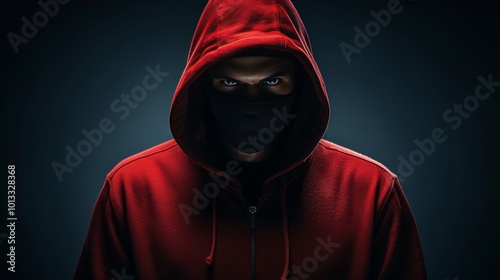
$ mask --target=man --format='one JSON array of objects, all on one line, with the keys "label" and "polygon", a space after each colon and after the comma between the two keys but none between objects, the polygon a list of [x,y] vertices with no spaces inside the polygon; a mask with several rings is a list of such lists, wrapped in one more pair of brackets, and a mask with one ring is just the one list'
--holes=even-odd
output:
[{"label": "man", "polygon": [[313,56],[308,36],[301,19],[290,1],[237,0],[214,0],[208,2],[195,32],[185,69],[175,93],[170,112],[170,124],[174,139],[124,160],[109,173],[95,206],[86,241],[75,274],[75,279],[111,279],[115,277],[145,279],[426,279],[423,257],[414,219],[396,176],[382,165],[364,156],[322,139],[329,120],[329,105],[326,88]]}]

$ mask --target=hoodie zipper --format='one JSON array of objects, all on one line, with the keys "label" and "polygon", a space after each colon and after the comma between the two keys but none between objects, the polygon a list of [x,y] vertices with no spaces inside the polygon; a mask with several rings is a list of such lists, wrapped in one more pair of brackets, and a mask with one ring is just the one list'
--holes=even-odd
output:
[{"label": "hoodie zipper", "polygon": [[244,197],[243,201],[246,206],[248,209],[250,217],[250,240],[251,262],[251,280],[256,280],[256,214],[261,202],[261,198],[258,199],[256,205],[250,205],[246,197]]},{"label": "hoodie zipper", "polygon": [[251,206],[249,207],[250,219],[250,223],[251,243],[251,278],[252,280],[256,280],[256,254],[255,252],[256,248],[255,243],[256,219],[256,215],[257,207],[255,206]]}]

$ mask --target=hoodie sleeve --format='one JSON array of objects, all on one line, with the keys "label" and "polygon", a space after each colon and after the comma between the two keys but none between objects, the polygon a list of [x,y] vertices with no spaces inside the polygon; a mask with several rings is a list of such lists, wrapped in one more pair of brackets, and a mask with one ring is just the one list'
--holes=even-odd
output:
[{"label": "hoodie sleeve", "polygon": [[134,275],[129,257],[127,253],[128,247],[125,232],[123,225],[123,221],[117,211],[110,194],[110,182],[106,180],[94,207],[89,227],[86,238],[74,276],[74,280],[84,279],[103,280],[107,280],[115,278],[121,279],[125,275],[129,276]]},{"label": "hoodie sleeve", "polygon": [[370,279],[375,279],[382,280],[395,279],[399,280],[412,279],[418,280],[427,279],[421,246],[415,221],[407,201],[398,180],[394,179],[392,187],[386,198],[376,219],[377,225],[374,234],[374,240],[373,255],[371,267],[371,275]]}]

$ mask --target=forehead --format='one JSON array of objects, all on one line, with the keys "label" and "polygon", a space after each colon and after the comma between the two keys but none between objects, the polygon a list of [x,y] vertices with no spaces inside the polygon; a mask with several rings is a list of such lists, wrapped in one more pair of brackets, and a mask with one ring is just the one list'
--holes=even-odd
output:
[{"label": "forehead", "polygon": [[260,72],[270,73],[278,71],[290,72],[290,73],[294,71],[294,63],[287,59],[279,58],[275,57],[259,56],[246,56],[244,57],[237,57],[226,59],[217,64],[212,67],[211,72],[212,75],[229,74],[249,74],[253,73]]}]

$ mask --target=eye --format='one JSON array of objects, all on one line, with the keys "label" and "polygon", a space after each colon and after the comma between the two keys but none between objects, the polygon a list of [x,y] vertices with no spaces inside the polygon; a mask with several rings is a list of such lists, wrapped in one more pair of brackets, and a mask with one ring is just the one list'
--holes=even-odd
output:
[{"label": "eye", "polygon": [[265,85],[274,86],[275,86],[279,84],[280,80],[279,78],[275,78],[270,80],[266,80],[263,82]]},{"label": "eye", "polygon": [[239,83],[233,80],[224,80],[220,81],[222,82],[224,86],[230,87],[234,87],[238,85]]}]

